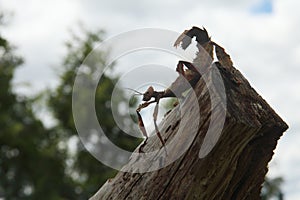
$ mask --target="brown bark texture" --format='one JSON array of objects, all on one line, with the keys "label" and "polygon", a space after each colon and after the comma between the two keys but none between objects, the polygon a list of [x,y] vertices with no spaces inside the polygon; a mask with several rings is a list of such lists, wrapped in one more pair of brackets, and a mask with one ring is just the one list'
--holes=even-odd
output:
[{"label": "brown bark texture", "polygon": [[[156,135],[150,137],[144,149],[146,153],[160,148],[165,150],[154,160],[151,165],[162,165],[162,161],[159,156],[165,154],[166,160],[170,157],[180,155],[177,159],[161,169],[143,173],[133,170],[129,173],[127,169],[132,167],[142,155],[135,154],[124,168],[126,172],[121,171],[113,178],[107,181],[90,200],[113,199],[117,200],[128,199],[147,199],[151,200],[178,199],[196,199],[211,200],[215,199],[230,200],[237,199],[242,200],[247,199],[251,200],[260,199],[260,193],[265,176],[268,170],[268,164],[272,157],[278,141],[288,126],[275,112],[261,96],[251,87],[249,83],[237,69],[233,68],[229,70],[216,61],[214,68],[201,78],[194,88],[198,108],[200,112],[193,112],[195,104],[190,91],[182,101],[165,116],[159,126],[161,134],[168,146],[176,135],[181,135],[173,147],[164,149]],[[224,84],[225,96],[220,95],[219,85]],[[215,71],[219,73],[221,79],[215,78]],[[225,113],[223,123],[222,122],[222,113]],[[186,141],[190,141],[186,149]],[[189,134],[195,132],[194,136]]]}]

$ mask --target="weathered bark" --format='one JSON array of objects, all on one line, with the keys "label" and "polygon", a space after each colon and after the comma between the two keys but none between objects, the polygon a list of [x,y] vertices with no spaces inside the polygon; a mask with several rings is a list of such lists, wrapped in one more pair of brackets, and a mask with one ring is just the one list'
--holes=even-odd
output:
[{"label": "weathered bark", "polygon": [[[162,169],[146,173],[139,173],[119,172],[116,177],[107,181],[103,187],[90,199],[94,200],[111,199],[170,199],[240,199],[260,199],[260,191],[265,175],[268,170],[267,164],[271,159],[278,140],[288,127],[285,123],[250,85],[237,69],[228,70],[216,63],[218,67],[212,70],[219,70],[225,86],[227,104],[219,96],[216,88],[215,94],[210,93],[207,86],[219,84],[209,74],[206,80],[200,79],[194,90],[198,99],[200,111],[199,125],[197,133],[187,151],[174,162]],[[213,110],[217,112],[226,110],[226,117],[222,132],[216,144],[206,157],[199,158],[199,152],[207,132],[210,122],[219,118],[211,119],[211,114]],[[166,144],[173,139],[174,135],[179,134],[178,130],[179,124],[185,126],[183,131],[187,133],[192,132],[194,120],[194,116],[190,114],[190,121],[180,121],[178,114],[178,108],[174,108],[164,119],[161,128],[162,137],[166,138]],[[144,150],[149,151],[160,147],[160,141],[155,137],[151,137]],[[192,109],[188,95],[179,111],[188,114]],[[189,134],[185,134],[179,143],[185,141]],[[129,164],[124,169],[135,162],[135,158],[132,158]],[[211,101],[220,99],[220,103],[212,104]],[[172,157],[172,150],[168,153]]]}]

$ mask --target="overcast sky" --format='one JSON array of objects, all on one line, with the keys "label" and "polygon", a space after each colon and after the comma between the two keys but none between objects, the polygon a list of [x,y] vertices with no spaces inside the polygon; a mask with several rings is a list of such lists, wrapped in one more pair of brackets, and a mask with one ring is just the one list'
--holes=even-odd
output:
[{"label": "overcast sky", "polygon": [[81,22],[89,29],[95,30],[101,28],[105,29],[107,38],[130,30],[147,27],[156,28],[162,28],[180,32],[194,25],[206,27],[213,39],[224,47],[231,56],[236,67],[240,70],[253,86],[268,102],[283,119],[289,124],[290,128],[281,139],[277,148],[275,156],[271,165],[271,176],[281,175],[285,178],[284,189],[286,199],[295,200],[300,198],[300,138],[299,134],[300,128],[299,108],[300,104],[300,81],[299,77],[300,67],[300,1],[292,0],[263,0],[245,1],[235,0],[219,1],[213,0],[209,1],[189,0],[184,1],[174,0],[168,0],[136,1],[132,0],[124,1],[111,0],[107,1],[87,0],[28,0],[24,1],[12,0],[0,0],[0,10],[12,11],[14,14],[8,27],[1,31],[10,41],[18,47],[18,51],[25,59],[25,63],[17,72],[15,83],[27,82],[32,85],[30,89],[20,88],[22,92],[36,92],[43,88],[57,84],[57,77],[53,68],[59,65],[66,51],[63,44],[70,36],[70,29],[76,30],[76,23]]}]

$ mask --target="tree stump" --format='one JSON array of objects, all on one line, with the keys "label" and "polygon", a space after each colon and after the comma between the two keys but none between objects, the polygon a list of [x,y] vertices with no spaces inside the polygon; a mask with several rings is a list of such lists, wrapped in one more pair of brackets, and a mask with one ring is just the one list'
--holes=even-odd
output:
[{"label": "tree stump", "polygon": [[[193,109],[189,94],[181,105],[174,108],[163,120],[160,126],[161,133],[167,144],[178,134],[185,132],[175,148],[181,148],[180,143],[184,143],[192,130],[196,118],[199,125],[196,130],[196,135],[192,137],[192,141],[185,152],[176,160],[167,166],[155,171],[142,173],[119,172],[116,177],[107,181],[94,196],[89,199],[93,200],[114,199],[118,200],[123,199],[179,199],[218,199],[227,200],[260,199],[260,193],[265,176],[268,170],[268,163],[271,159],[279,139],[288,126],[250,85],[240,72],[234,68],[230,70],[221,66],[217,61],[215,68],[210,70],[206,78],[201,78],[194,89],[199,106],[200,118],[188,113]],[[225,117],[221,134],[207,136],[208,129],[217,127],[209,127],[212,120],[219,121],[218,114],[225,110]],[[209,86],[214,86],[220,84],[213,79],[213,73],[216,69],[220,74],[225,87],[226,101],[219,95],[218,87],[214,87],[214,94],[209,90]],[[144,149],[146,152],[161,147],[161,143],[154,134],[149,140]],[[179,108],[182,114],[190,115],[188,120],[182,121],[178,115]],[[133,165],[138,158],[131,158],[130,162],[123,169]],[[174,150],[167,150],[167,157],[173,155]],[[217,114],[216,118],[211,120],[211,115],[214,110]],[[205,148],[205,143],[212,144]],[[212,101],[219,101],[213,105]],[[179,126],[185,127],[179,130]],[[157,164],[153,160],[153,165]]]}]

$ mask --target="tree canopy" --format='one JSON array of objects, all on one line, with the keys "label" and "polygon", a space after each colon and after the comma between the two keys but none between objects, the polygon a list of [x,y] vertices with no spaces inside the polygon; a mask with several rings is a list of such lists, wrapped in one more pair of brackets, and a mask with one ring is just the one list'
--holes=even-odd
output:
[{"label": "tree canopy", "polygon": [[0,34],[0,78],[1,82],[0,87],[0,125],[1,129],[0,134],[0,196],[4,196],[7,199],[39,199],[46,196],[49,199],[70,199],[75,197],[75,192],[72,186],[70,177],[65,174],[65,168],[66,152],[57,148],[58,136],[55,132],[50,131],[46,129],[41,121],[34,114],[32,108],[32,100],[17,94],[13,90],[12,82],[15,71],[23,62],[22,58],[15,54],[15,48],[4,38]]},{"label": "tree canopy", "polygon": [[[77,69],[83,61],[93,49],[98,42],[101,42],[103,35],[103,31],[98,31],[94,32],[84,31],[84,38],[80,38],[75,35],[76,40],[68,42],[67,41],[68,53],[60,69],[62,72],[60,75],[60,85],[54,90],[56,91],[50,93],[48,105],[59,124],[52,129],[56,132],[62,133],[65,138],[61,137],[61,141],[68,142],[71,138],[78,138],[72,114],[72,90]],[[111,77],[103,75],[98,85],[95,96],[96,108],[98,119],[108,138],[117,145],[131,151],[138,145],[139,140],[127,135],[117,127],[112,114],[110,106],[112,90],[117,89],[119,98],[117,103],[125,102],[126,100],[124,95],[121,89],[114,88],[117,77]],[[72,165],[68,166],[71,174],[77,174],[77,178],[74,179],[80,183],[80,189],[86,199],[89,196],[98,189],[99,185],[103,184],[108,178],[113,176],[117,171],[103,165],[84,149],[80,141],[77,139],[76,156],[70,158],[72,161]],[[106,52],[99,52],[98,64],[96,65],[99,67],[105,67],[106,63]]]},{"label": "tree canopy", "polygon": [[[54,127],[48,128],[44,126],[41,120],[37,118],[32,107],[37,103],[31,98],[14,93],[12,81],[15,71],[22,63],[23,59],[15,53],[15,49],[5,38],[0,35],[0,100],[0,147],[0,197],[7,199],[87,199],[110,177],[114,175],[116,171],[100,163],[85,150],[78,139],[72,116],[72,88],[77,69],[96,43],[100,41],[103,35],[103,31],[91,32],[85,31],[85,38],[74,37],[66,44],[68,51],[58,71],[60,81],[58,86],[53,90],[49,89],[44,92],[47,100],[47,108],[57,123]],[[132,150],[140,142],[117,129],[109,107],[105,106],[110,99],[114,85],[115,78],[104,76],[99,84],[96,94],[96,107],[98,118],[105,117],[101,121],[107,135],[114,143],[128,150]],[[76,141],[75,152],[70,152],[69,147],[71,140]],[[105,65],[105,51],[99,61],[101,66]],[[121,90],[119,102],[126,100]]]}]

